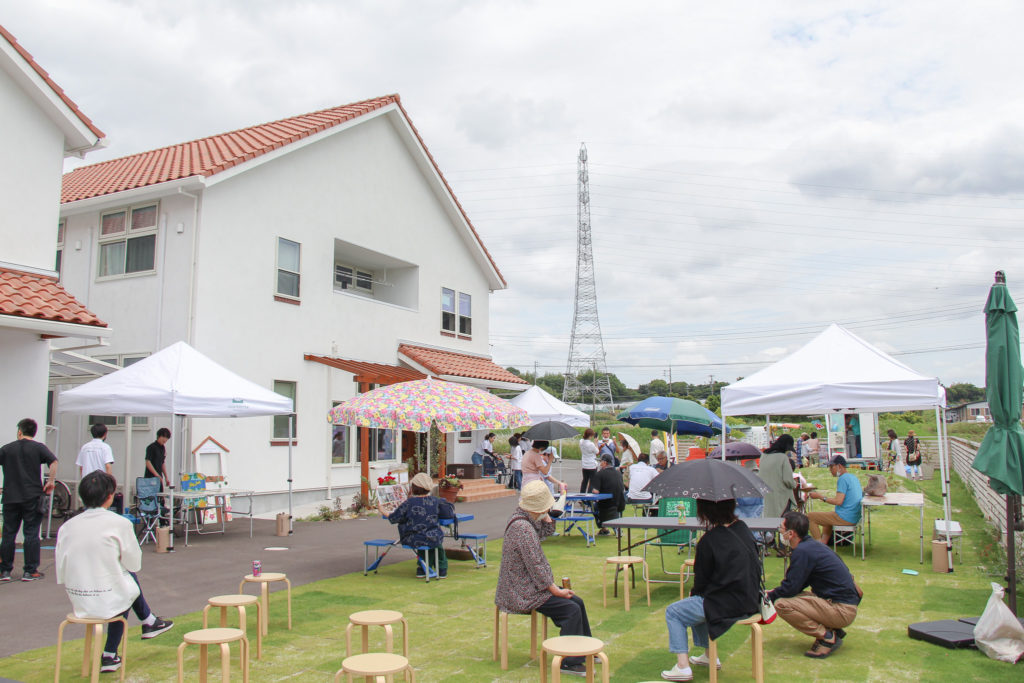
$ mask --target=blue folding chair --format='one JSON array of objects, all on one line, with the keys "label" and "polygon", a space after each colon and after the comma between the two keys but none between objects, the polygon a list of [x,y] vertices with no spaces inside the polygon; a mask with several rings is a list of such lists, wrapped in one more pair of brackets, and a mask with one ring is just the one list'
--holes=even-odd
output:
[{"label": "blue folding chair", "polygon": [[148,538],[156,543],[155,530],[160,521],[160,505],[159,501],[160,485],[160,479],[153,477],[139,477],[136,481],[136,494],[137,500],[134,515],[142,525],[141,535],[139,539],[140,545],[145,543]]}]

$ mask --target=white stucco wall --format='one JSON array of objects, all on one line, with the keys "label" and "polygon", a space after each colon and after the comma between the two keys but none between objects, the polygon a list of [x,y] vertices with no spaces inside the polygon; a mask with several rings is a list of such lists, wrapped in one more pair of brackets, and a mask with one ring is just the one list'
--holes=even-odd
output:
[{"label": "white stucco wall", "polygon": [[0,250],[0,261],[49,270],[54,268],[64,135],[39,109],[5,71],[0,68],[0,122],[7,133],[0,170]]},{"label": "white stucco wall", "polygon": [[47,382],[49,367],[49,342],[40,339],[40,334],[0,327],[0,392],[0,443],[7,443],[16,439],[17,422],[24,418],[33,418],[39,426],[37,440],[45,441]]},{"label": "white stucco wall", "polygon": [[[488,281],[390,121],[380,116],[233,176],[201,191],[193,346],[220,364],[269,389],[277,379],[298,383],[294,484],[297,490],[359,485],[359,464],[330,465],[331,432],[325,416],[333,401],[351,398],[357,391],[350,374],[303,360],[304,352],[396,364],[399,339],[474,353],[488,353]],[[116,330],[111,346],[94,356],[152,352],[188,335],[190,272],[195,210],[192,198],[177,193],[161,198],[155,272],[106,281],[97,280],[99,213],[136,203],[113,203],[85,210],[66,205],[67,231],[63,281],[67,288]],[[194,419],[187,452],[208,435],[226,446],[230,485],[270,492],[287,489],[287,446],[271,446],[271,417],[230,420]],[[333,291],[335,238],[418,266],[418,297],[416,307],[400,307]],[[277,240],[279,236],[302,244],[300,306],[275,301]],[[473,296],[473,339],[464,340],[441,336],[440,293],[442,285]],[[169,426],[169,419],[158,419],[146,430],[134,430],[129,479],[142,473],[143,452],[158,426]],[[119,461],[123,457],[124,429],[116,429],[108,439]],[[64,434],[80,432],[81,417],[63,418]],[[81,439],[64,439],[61,450],[73,459]],[[456,459],[468,461],[471,450]]]}]

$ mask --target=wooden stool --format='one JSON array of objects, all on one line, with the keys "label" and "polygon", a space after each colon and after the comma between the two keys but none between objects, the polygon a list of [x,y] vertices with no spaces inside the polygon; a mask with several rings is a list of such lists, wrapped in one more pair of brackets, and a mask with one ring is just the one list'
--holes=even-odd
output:
[{"label": "wooden stool", "polygon": [[401,612],[389,610],[370,610],[353,613],[349,617],[349,623],[346,629],[346,656],[351,656],[351,632],[357,626],[362,627],[362,653],[369,653],[368,634],[369,626],[383,626],[385,631],[385,639],[386,649],[389,654],[393,647],[393,633],[392,624],[399,623],[403,624],[403,640],[402,655],[408,658],[409,642],[408,623]]},{"label": "wooden stool", "polygon": [[[756,614],[750,617],[735,622],[733,626],[746,625],[751,626],[752,644],[752,674],[756,683],[764,683],[763,650],[763,633],[760,623],[760,614]],[[707,652],[709,661],[710,683],[717,683],[717,646],[715,640],[710,640]]]},{"label": "wooden stool", "polygon": [[[508,619],[509,613],[501,611],[495,605],[494,612],[493,646],[492,661],[497,661],[499,656],[499,645],[500,643],[501,670],[508,670]],[[530,659],[537,657],[537,620],[540,619],[542,631],[542,640],[547,640],[547,618],[535,610],[530,613],[531,623],[531,636]]]},{"label": "wooden stool", "polygon": [[288,614],[288,629],[292,630],[292,620],[291,613],[292,609],[291,594],[291,585],[285,573],[263,573],[258,577],[251,574],[245,576],[239,586],[239,594],[242,594],[246,583],[259,583],[261,591],[260,597],[262,608],[260,612],[260,616],[262,620],[262,635],[268,635],[269,613],[269,583],[273,582],[284,581],[287,586]]},{"label": "wooden stool", "polygon": [[247,634],[247,623],[246,606],[255,605],[257,617],[257,660],[261,659],[262,649],[261,606],[258,596],[241,595],[222,595],[209,598],[208,603],[203,610],[203,629],[208,628],[208,613],[212,607],[220,607],[220,627],[227,627],[227,610],[231,607],[236,607],[239,618],[239,628]]},{"label": "wooden stool", "polygon": [[602,661],[602,683],[609,683],[610,677],[608,656],[603,652],[604,643],[600,639],[584,636],[560,636],[544,640],[541,649],[541,683],[546,683],[546,657],[549,652],[553,655],[551,670],[553,683],[560,683],[560,669],[563,658],[569,656],[576,657],[581,656],[585,657],[588,683],[593,683],[595,674],[595,656]]},{"label": "wooden stool", "polygon": [[693,575],[693,569],[695,565],[695,560],[691,558],[686,560],[685,560],[680,569],[680,599],[685,599],[684,586],[687,578]]},{"label": "wooden stool", "polygon": [[198,644],[200,648],[199,669],[199,683],[206,683],[207,679],[208,655],[208,646],[213,645],[220,645],[221,659],[222,681],[230,681],[230,654],[229,643],[236,642],[241,642],[240,665],[243,683],[248,683],[249,677],[248,657],[249,653],[249,644],[244,631],[240,629],[228,628],[208,628],[189,632],[183,635],[183,641],[178,647],[177,653],[178,673],[178,683],[184,683],[184,651],[188,644]]},{"label": "wooden stool", "polygon": [[98,619],[79,617],[70,612],[59,626],[55,668],[55,683],[59,683],[60,677],[61,657],[63,634],[65,627],[70,623],[86,625],[86,629],[81,674],[84,677],[88,675],[91,683],[98,683],[99,679],[103,646],[103,626],[112,622],[120,621],[124,626],[121,643],[122,662],[120,672],[120,680],[125,681],[126,663],[127,622],[121,615],[107,619]]},{"label": "wooden stool", "polygon": [[407,673],[410,683],[415,683],[415,673],[405,656],[387,653],[368,653],[350,656],[343,660],[341,669],[336,672],[333,682],[338,683],[344,673],[346,682],[351,682],[353,676],[364,676],[375,680],[378,676],[382,677],[387,676],[387,681],[392,681],[394,673],[403,672],[403,679]]},{"label": "wooden stool", "polygon": [[[618,556],[607,558],[602,575],[603,606],[607,607],[606,590],[606,571],[609,566],[614,567],[613,582],[617,589],[617,576],[620,570],[628,567],[633,581],[635,582],[635,572],[632,565],[641,564],[643,569],[642,576],[647,589],[647,603],[650,607],[650,586],[647,577],[649,569],[645,560],[638,556]],[[630,580],[624,576],[624,587],[625,611],[630,611]]]}]

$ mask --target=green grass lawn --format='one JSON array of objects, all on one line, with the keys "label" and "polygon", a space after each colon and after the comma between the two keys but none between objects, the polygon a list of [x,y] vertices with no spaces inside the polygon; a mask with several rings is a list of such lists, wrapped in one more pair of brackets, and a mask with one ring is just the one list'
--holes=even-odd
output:
[{"label": "green grass lawn", "polygon": [[[865,562],[843,547],[840,553],[865,591],[865,599],[843,647],[827,661],[813,661],[802,656],[812,643],[780,620],[765,629],[765,667],[768,680],[875,681],[1010,681],[1020,676],[1019,667],[993,661],[974,650],[949,650],[907,638],[907,624],[919,621],[980,615],[990,594],[989,582],[1001,576],[1004,568],[978,510],[958,481],[952,491],[956,519],[965,527],[964,558],[952,575],[931,573],[928,541],[924,566],[918,563],[918,510],[913,508],[885,509],[873,515],[873,542]],[[529,627],[526,617],[510,617],[509,669],[503,672],[491,659],[492,607],[501,543],[489,543],[490,567],[477,570],[465,562],[452,562],[448,580],[428,583],[414,579],[412,561],[385,567],[376,575],[351,574],[294,588],[294,630],[287,631],[282,593],[271,595],[271,632],[264,642],[264,659],[252,662],[252,681],[328,681],[341,666],[348,613],[379,608],[402,610],[411,625],[411,658],[419,681],[537,681],[539,674],[536,662],[528,661]],[[605,641],[614,681],[626,682],[660,680],[660,671],[670,667],[675,657],[668,652],[663,608],[679,597],[677,584],[652,584],[652,607],[635,597],[632,611],[623,612],[621,596],[601,606],[601,575],[605,557],[616,554],[614,537],[601,537],[596,547],[585,548],[580,536],[550,538],[544,546],[557,578],[567,574],[587,604],[593,634]],[[129,630],[128,681],[172,681],[176,675],[175,651],[184,632],[201,627],[200,612],[176,617],[174,630],[159,638],[141,642],[138,625]],[[27,682],[52,680],[55,648],[50,646],[0,660],[0,675]],[[721,681],[750,680],[749,628],[735,628],[720,640]],[[905,483],[906,490],[926,490],[926,534],[930,536],[931,520],[939,514],[939,480]],[[62,679],[77,680],[83,640],[66,643]],[[769,588],[780,580],[782,559],[767,559]],[[189,680],[196,680],[198,649],[191,645],[185,662]],[[823,488],[834,487],[826,470],[808,469],[809,478]],[[219,680],[219,657],[211,653],[210,680]],[[371,633],[371,650],[383,648],[383,632]],[[660,568],[656,553],[649,556],[654,573]],[[707,671],[696,670],[695,680],[707,680]],[[918,570],[918,577],[901,574],[903,568]]]}]

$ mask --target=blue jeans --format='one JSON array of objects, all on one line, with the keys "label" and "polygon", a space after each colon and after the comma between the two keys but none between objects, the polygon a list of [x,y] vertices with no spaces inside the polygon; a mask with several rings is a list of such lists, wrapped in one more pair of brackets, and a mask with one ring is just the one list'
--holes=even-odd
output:
[{"label": "blue jeans", "polygon": [[479,453],[474,452],[471,457],[471,461],[473,465],[478,465],[482,466],[483,462],[483,455]]},{"label": "blue jeans", "polygon": [[522,488],[522,470],[515,470],[512,472],[513,478],[512,484],[514,489],[519,490]]},{"label": "blue jeans", "polygon": [[687,635],[687,627],[692,628],[694,645],[698,647],[707,648],[709,644],[709,638],[703,605],[703,598],[699,596],[692,596],[673,603],[667,607],[665,616],[669,634],[669,650],[673,653],[687,653],[689,649]]}]

